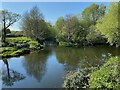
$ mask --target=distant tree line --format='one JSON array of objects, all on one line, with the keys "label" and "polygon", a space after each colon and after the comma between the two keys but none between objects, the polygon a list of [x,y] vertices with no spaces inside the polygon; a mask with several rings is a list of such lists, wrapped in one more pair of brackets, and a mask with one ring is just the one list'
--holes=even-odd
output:
[{"label": "distant tree line", "polygon": [[119,7],[119,3],[111,3],[110,7],[108,7],[108,10],[102,3],[101,5],[93,4],[85,9],[82,13],[82,17],[67,15],[64,17],[60,17],[56,22],[55,27],[54,25],[56,32],[56,39],[59,44],[68,45],[66,46],[73,45],[87,45],[104,44],[109,43],[111,45],[116,45],[116,47],[120,46],[120,29],[118,25],[119,21],[120,10]]},{"label": "distant tree line", "polygon": [[[119,7],[119,3],[111,3],[111,4],[107,9],[103,4],[97,5],[99,4],[93,4],[85,9],[82,13],[82,14],[81,18],[79,15],[67,15],[64,17],[59,17],[56,22],[55,25],[51,25],[51,24],[45,21],[43,14],[42,14],[37,6],[34,6],[31,10],[26,12],[23,16],[21,26],[22,33],[29,38],[31,38],[38,41],[38,42],[42,43],[45,41],[56,41],[59,45],[72,46],[79,46],[90,45],[94,45],[99,44],[97,45],[109,43],[110,45],[114,45],[119,48],[120,44],[120,29],[118,25],[119,21],[119,16],[120,12]],[[2,31],[3,29],[2,38],[3,36],[2,40],[4,43],[7,28],[5,24],[5,20],[9,20],[7,21],[12,23],[9,24],[8,22],[8,26],[10,26],[17,21],[19,20],[20,15],[12,13],[2,11]]]}]

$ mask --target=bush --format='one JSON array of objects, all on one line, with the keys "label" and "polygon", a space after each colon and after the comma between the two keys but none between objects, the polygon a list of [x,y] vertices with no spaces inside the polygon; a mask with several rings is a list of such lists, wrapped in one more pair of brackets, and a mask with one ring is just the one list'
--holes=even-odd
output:
[{"label": "bush", "polygon": [[[12,49],[8,51],[6,51],[1,54],[2,58],[5,58],[18,56],[30,53],[30,50],[26,48],[23,48],[19,50],[13,49],[12,51]],[[6,49],[7,49],[7,48],[6,47]]]},{"label": "bush", "polygon": [[70,42],[66,42],[60,41],[59,44],[59,46],[63,46],[70,47],[68,46],[73,46],[75,45]]},{"label": "bush", "polygon": [[12,47],[7,47],[2,49],[2,53],[9,51],[15,51],[16,49]]},{"label": "bush", "polygon": [[7,38],[8,45],[6,45],[10,47],[5,47],[1,49],[0,57],[1,55],[3,59],[4,58],[19,56],[22,55],[27,54],[31,51],[29,50],[34,50],[32,49],[36,50],[41,49],[42,45],[41,47],[41,43],[40,45],[37,41],[35,41],[26,37],[15,37],[17,38],[11,37],[13,38]]},{"label": "bush", "polygon": [[19,44],[23,43],[26,43],[30,41],[32,39],[30,39],[26,37],[17,37],[13,38],[14,37],[10,38],[7,38],[7,42],[10,43],[21,43]]},{"label": "bush", "polygon": [[29,42],[28,42],[30,46],[30,48],[36,49],[37,47],[38,49],[39,43],[36,41],[31,41]]},{"label": "bush", "polygon": [[89,82],[90,88],[103,88],[101,89],[108,88],[115,88],[120,87],[120,66],[119,68],[120,62],[120,57],[112,57],[114,58],[110,58],[107,63],[104,64],[104,66],[102,66],[99,70],[95,71],[91,74]]},{"label": "bush", "polygon": [[25,48],[29,48],[30,45],[26,43],[20,44],[18,42],[18,45],[17,43],[15,47],[18,49]]},{"label": "bush", "polygon": [[84,73],[84,72],[79,70],[76,72],[72,72],[68,73],[64,82],[64,83],[63,87],[66,88],[74,88],[72,89],[78,88],[82,88],[87,87],[87,77]]}]

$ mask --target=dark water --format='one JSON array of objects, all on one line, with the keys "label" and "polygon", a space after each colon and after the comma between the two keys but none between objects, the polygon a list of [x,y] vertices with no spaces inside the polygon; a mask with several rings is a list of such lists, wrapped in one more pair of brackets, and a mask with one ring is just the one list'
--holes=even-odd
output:
[{"label": "dark water", "polygon": [[38,52],[31,53],[31,54],[15,58],[11,58],[6,60],[7,61],[0,60],[0,64],[2,65],[2,87],[5,88],[46,88],[55,88],[62,87],[63,82],[66,75],[68,71],[70,71],[78,69],[78,68],[82,69],[82,68],[94,66],[103,64],[104,60],[101,60],[108,58],[108,53],[110,53],[113,55],[111,56],[116,56],[120,55],[120,48],[111,47],[103,46],[98,46],[96,47],[77,48],[63,47],[55,47],[45,48],[45,49]]}]

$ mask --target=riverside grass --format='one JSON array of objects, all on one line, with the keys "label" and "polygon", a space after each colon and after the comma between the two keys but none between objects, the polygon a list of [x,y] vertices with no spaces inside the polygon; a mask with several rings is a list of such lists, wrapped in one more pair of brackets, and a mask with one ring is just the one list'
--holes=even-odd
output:
[{"label": "riverside grass", "polygon": [[7,38],[7,43],[8,43],[7,47],[2,47],[2,49],[0,51],[0,57],[5,58],[14,57],[26,54],[30,53],[31,50],[38,50],[42,48],[42,45],[40,44],[36,41],[26,37],[9,37],[11,38]]}]

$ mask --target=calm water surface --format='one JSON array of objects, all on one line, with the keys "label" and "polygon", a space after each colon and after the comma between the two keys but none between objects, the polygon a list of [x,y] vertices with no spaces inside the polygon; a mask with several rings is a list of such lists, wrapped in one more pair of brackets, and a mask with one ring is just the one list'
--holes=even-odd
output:
[{"label": "calm water surface", "polygon": [[120,48],[111,47],[103,46],[98,46],[96,47],[77,48],[65,47],[53,47],[45,48],[45,49],[38,52],[31,53],[31,54],[15,58],[11,58],[6,60],[7,61],[0,60],[0,64],[2,65],[2,87],[5,88],[46,88],[55,88],[62,87],[63,82],[68,71],[74,71],[72,70],[82,69],[86,67],[89,67],[103,64],[104,61],[101,59],[105,59],[108,58],[108,53],[110,53],[114,56],[116,56],[120,55]]}]

